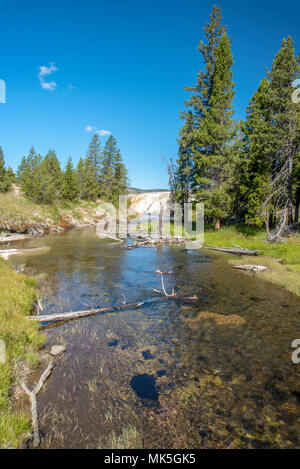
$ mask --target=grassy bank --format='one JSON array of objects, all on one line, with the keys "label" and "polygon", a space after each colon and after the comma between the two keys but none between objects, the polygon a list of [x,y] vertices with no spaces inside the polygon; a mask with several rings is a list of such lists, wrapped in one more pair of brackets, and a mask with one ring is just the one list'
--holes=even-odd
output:
[{"label": "grassy bank", "polygon": [[247,256],[239,257],[226,255],[230,264],[257,264],[267,266],[267,270],[258,274],[262,278],[284,287],[291,292],[300,296],[300,233],[288,238],[281,242],[271,243],[267,243],[265,232],[254,228],[240,225],[229,227],[224,227],[217,231],[209,228],[205,230],[205,246],[228,247],[234,247],[234,243],[244,248],[259,250],[259,256],[255,257],[251,256]]},{"label": "grassy bank", "polygon": [[20,369],[29,368],[36,364],[38,359],[37,352],[43,341],[43,337],[38,332],[37,325],[32,321],[26,320],[24,316],[30,314],[36,297],[35,280],[24,275],[16,273],[10,266],[6,264],[0,258],[0,339],[6,344],[6,352],[5,363],[0,363],[0,448],[17,448],[30,431],[30,414],[23,411],[14,409],[11,404],[12,392],[12,387],[14,383],[16,370]]},{"label": "grassy bank", "polygon": [[55,225],[59,224],[60,216],[71,217],[79,221],[84,217],[93,216],[97,207],[100,202],[85,201],[75,200],[77,201],[56,200],[52,205],[42,204],[37,204],[14,192],[11,191],[7,193],[0,193],[0,218],[7,220],[15,220],[19,222],[26,222],[31,221]]}]

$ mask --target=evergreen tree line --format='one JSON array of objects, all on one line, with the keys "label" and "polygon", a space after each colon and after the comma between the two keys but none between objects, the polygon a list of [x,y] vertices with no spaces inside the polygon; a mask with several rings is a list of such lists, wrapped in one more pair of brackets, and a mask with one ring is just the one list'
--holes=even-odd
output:
[{"label": "evergreen tree line", "polygon": [[75,169],[70,156],[63,171],[54,150],[50,149],[43,158],[32,146],[28,155],[23,157],[15,176],[10,168],[6,171],[3,153],[0,146],[0,191],[5,192],[9,189],[13,181],[20,185],[22,191],[26,197],[35,202],[51,204],[54,200],[59,199],[73,200],[77,199],[94,201],[100,198],[108,201],[117,202],[119,195],[125,193],[128,185],[127,171],[114,137],[110,135],[102,149],[99,137],[95,133],[90,144],[85,158],[80,158]]},{"label": "evergreen tree line", "polygon": [[178,142],[179,146],[177,162],[172,172],[171,186],[175,199],[182,204],[191,200],[204,202],[206,222],[213,223],[217,229],[225,222],[235,219],[260,227],[265,224],[269,237],[273,240],[288,228],[298,225],[300,197],[300,104],[292,100],[294,80],[299,76],[300,57],[295,56],[294,44],[291,37],[284,39],[270,69],[259,85],[247,108],[245,121],[236,122],[233,117],[234,86],[232,68],[234,63],[231,48],[231,41],[227,34],[227,27],[222,24],[221,10],[214,5],[210,20],[204,27],[206,42],[201,41],[198,49],[201,53],[204,64],[203,69],[199,71],[195,86],[185,88],[190,94],[190,99],[185,103],[187,110],[180,115],[184,120],[184,124],[180,131]]},{"label": "evergreen tree line", "polygon": [[15,182],[15,175],[11,167],[8,167],[6,170],[5,164],[3,151],[1,145],[0,148],[0,193],[6,192],[10,190],[12,183]]}]

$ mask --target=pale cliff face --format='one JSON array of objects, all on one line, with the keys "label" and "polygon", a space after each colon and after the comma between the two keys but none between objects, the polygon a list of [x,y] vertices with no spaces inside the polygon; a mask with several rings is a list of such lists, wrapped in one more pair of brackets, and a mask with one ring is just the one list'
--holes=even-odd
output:
[{"label": "pale cliff face", "polygon": [[146,193],[130,194],[128,196],[131,201],[131,209],[141,215],[147,213],[158,214],[160,211],[161,203],[164,211],[169,210],[169,204],[170,192],[144,192]]}]

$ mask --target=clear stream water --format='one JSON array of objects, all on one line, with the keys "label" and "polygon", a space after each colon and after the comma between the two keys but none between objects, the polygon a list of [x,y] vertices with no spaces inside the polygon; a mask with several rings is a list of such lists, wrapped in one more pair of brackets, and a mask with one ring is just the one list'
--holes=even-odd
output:
[{"label": "clear stream water", "polygon": [[58,448],[276,448],[300,448],[300,366],[292,363],[292,341],[300,336],[300,299],[284,290],[250,275],[231,268],[226,261],[226,255],[212,253],[205,250],[187,250],[179,246],[143,247],[130,251],[120,249],[118,243],[98,239],[94,230],[69,232],[32,239],[21,244],[25,248],[48,246],[50,250],[15,258],[15,263],[26,265],[26,270],[43,279],[43,295],[44,313],[71,311],[113,305],[125,301],[132,303],[153,297],[152,288],[161,289],[159,276],[154,273],[157,269],[174,271],[172,276],[165,276],[166,287],[170,290],[173,283],[182,295],[197,294],[200,302],[192,305],[168,300],[137,309],[94,316],[43,328],[47,337],[46,348],[54,344],[64,344],[68,350],[57,359],[55,368],[38,400],[43,447]]}]

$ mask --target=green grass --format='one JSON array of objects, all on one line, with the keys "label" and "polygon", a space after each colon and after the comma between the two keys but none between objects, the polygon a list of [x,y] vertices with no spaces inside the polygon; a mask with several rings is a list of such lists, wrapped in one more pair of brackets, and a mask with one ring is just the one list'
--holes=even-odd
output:
[{"label": "green grass", "polygon": [[21,195],[18,195],[11,191],[7,193],[0,193],[0,218],[3,218],[7,221],[12,220],[23,221],[24,222],[32,220],[38,222],[46,222],[50,224],[59,224],[60,216],[72,216],[78,220],[79,220],[85,216],[94,215],[99,202],[77,200],[73,201],[57,200],[52,205],[44,204],[37,204],[27,199]]},{"label": "green grass", "polygon": [[292,237],[287,238],[283,241],[274,243],[270,243],[267,241],[265,231],[254,229],[256,228],[239,225],[229,227],[224,227],[217,231],[210,228],[206,228],[204,237],[205,245],[209,246],[224,247],[235,247],[233,243],[237,244],[243,248],[252,249],[258,249],[260,255],[268,256],[278,259],[282,259],[283,263],[291,265],[295,264],[300,265],[300,235],[297,234]]},{"label": "green grass", "polygon": [[43,342],[43,338],[38,332],[38,325],[32,321],[28,321],[24,316],[30,314],[36,297],[35,280],[24,275],[16,273],[11,267],[0,260],[0,339],[4,341],[6,346],[6,359],[5,363],[0,363],[0,448],[17,448],[30,431],[30,421],[29,414],[23,411],[13,409],[11,402],[11,391],[15,376],[13,371],[24,362],[29,366],[37,362],[38,358],[37,351]]},{"label": "green grass", "polygon": [[[267,266],[267,270],[258,274],[262,278],[271,282],[282,286],[291,292],[300,296],[300,234],[296,234],[276,243],[268,243],[265,231],[246,225],[233,225],[235,226],[223,227],[217,231],[210,227],[205,226],[204,237],[204,244],[207,246],[236,248],[235,244],[243,248],[259,250],[259,256],[255,257],[251,256],[244,256],[240,258],[226,254],[229,262],[235,264],[259,264]],[[172,235],[182,235],[181,230],[171,224],[171,229],[169,230],[168,225],[164,223],[164,233],[168,232]],[[141,231],[150,232],[150,225],[146,222],[140,225]],[[154,222],[152,227],[152,232],[156,232],[158,223]]]},{"label": "green grass", "polygon": [[[219,247],[235,247],[233,243],[237,244],[243,248],[254,249],[259,249],[259,256],[244,256],[241,258],[234,256],[228,256],[228,261],[232,264],[250,264],[265,265],[267,270],[258,274],[262,278],[285,288],[296,295],[300,296],[300,234],[289,237],[280,242],[272,243],[267,242],[265,232],[254,228],[240,225],[224,227],[217,231],[210,228],[205,229],[205,245]],[[277,261],[281,258],[281,262]]]}]

